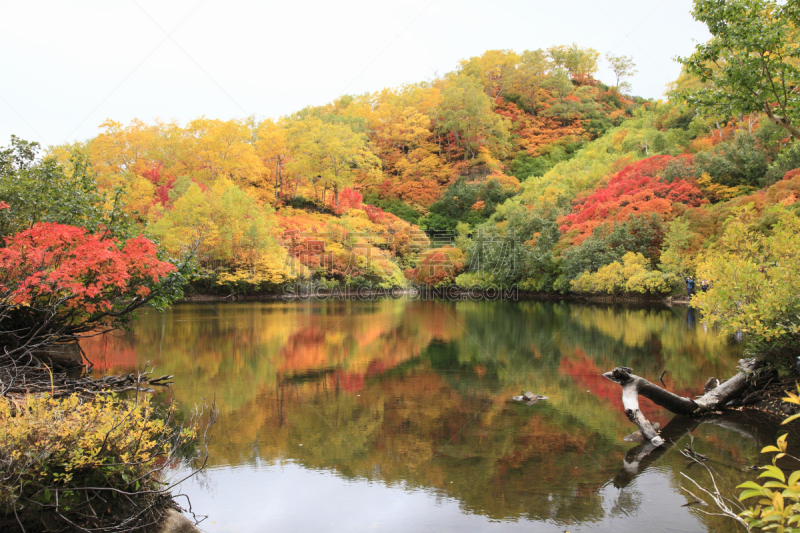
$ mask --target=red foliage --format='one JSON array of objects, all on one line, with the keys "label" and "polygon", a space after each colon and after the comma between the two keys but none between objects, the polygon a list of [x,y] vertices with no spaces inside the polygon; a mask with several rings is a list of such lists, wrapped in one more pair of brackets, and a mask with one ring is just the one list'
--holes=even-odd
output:
[{"label": "red foliage", "polygon": [[160,184],[162,182],[162,178],[163,164],[160,162],[156,162],[142,171],[141,170],[141,175],[156,185]]},{"label": "red foliage", "polygon": [[153,201],[153,205],[158,204],[166,205],[170,202],[169,192],[174,186],[177,179],[169,170],[165,169],[162,162],[157,161],[151,163],[143,169],[139,166],[138,174],[145,178],[156,186],[156,195]]},{"label": "red foliage", "polygon": [[381,208],[371,205],[362,205],[362,210],[366,213],[371,222],[376,223],[382,222],[385,217],[385,213]]},{"label": "red foliage", "polygon": [[170,201],[169,192],[172,187],[165,185],[157,187],[155,203],[160,203],[165,206]]},{"label": "red foliage", "polygon": [[[786,173],[782,179],[788,181],[792,181],[795,177],[800,176],[800,168],[792,170],[791,170]],[[4,204],[4,202],[0,202],[0,204]],[[2,205],[0,205],[0,208],[2,208]]]},{"label": "red foliage", "polygon": [[308,234],[301,234],[300,230],[289,230],[284,232],[283,237],[284,241],[288,243],[288,253],[292,256],[298,258],[302,264],[311,268],[319,268],[322,264],[322,258],[325,253],[325,239],[326,234],[319,234],[319,238],[313,238],[313,236]]},{"label": "red foliage", "polygon": [[120,248],[115,239],[87,233],[85,229],[54,223],[37,223],[32,228],[5,239],[6,248],[0,249],[0,289],[5,299],[20,305],[60,304],[63,308],[91,314],[112,310],[119,299],[147,296],[150,292],[146,285],[149,281],[157,282],[175,269],[174,265],[158,260],[154,243],[141,236],[128,241]]},{"label": "red foliage", "polygon": [[447,246],[427,251],[424,255],[418,266],[412,269],[406,269],[405,274],[406,278],[411,280],[418,285],[422,285],[435,286],[445,281],[452,282],[463,271],[465,266],[463,253],[458,249]]},{"label": "red foliage", "polygon": [[[684,180],[677,180],[671,183],[659,177],[668,164],[677,159],[670,156],[655,156],[627,166],[611,178],[607,184],[584,199],[577,202],[571,214],[563,217],[561,231],[577,230],[572,244],[579,244],[594,231],[594,228],[606,222],[625,221],[632,215],[657,213],[667,220],[674,217],[673,204],[678,203],[694,207],[707,203],[701,191],[694,185]],[[680,161],[692,156],[681,156]]]},{"label": "red foliage", "polygon": [[338,214],[342,214],[349,209],[361,209],[363,197],[359,191],[349,187],[345,187],[339,194],[339,204],[337,208],[335,198],[332,194],[328,199],[328,205]]}]

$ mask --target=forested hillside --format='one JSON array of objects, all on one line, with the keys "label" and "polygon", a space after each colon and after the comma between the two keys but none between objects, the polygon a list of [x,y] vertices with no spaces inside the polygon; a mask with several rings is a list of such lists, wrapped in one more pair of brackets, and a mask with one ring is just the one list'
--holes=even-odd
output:
[{"label": "forested hillside", "polygon": [[[628,95],[635,67],[629,57],[605,56],[576,44],[531,51],[492,50],[462,61],[453,72],[433,80],[368,94],[344,96],[324,106],[306,108],[280,119],[219,120],[202,117],[185,124],[105,121],[97,137],[75,145],[51,147],[34,168],[61,165],[66,175],[96,185],[111,205],[115,198],[128,218],[175,259],[191,253],[198,268],[197,290],[223,293],[273,291],[292,281],[313,282],[329,289],[338,286],[404,287],[410,284],[517,287],[530,291],[559,292],[666,294],[680,290],[684,276],[693,275],[723,233],[726,219],[744,207],[767,228],[781,215],[773,206],[794,205],[800,182],[800,155],[785,129],[755,112],[729,116],[710,113],[686,97],[654,102]],[[705,85],[688,67],[669,93],[676,96]],[[600,61],[607,61],[617,75],[611,87],[594,78]],[[10,160],[33,147],[14,139],[4,156]],[[11,206],[4,216],[12,219],[21,207],[7,188],[1,199]]]}]

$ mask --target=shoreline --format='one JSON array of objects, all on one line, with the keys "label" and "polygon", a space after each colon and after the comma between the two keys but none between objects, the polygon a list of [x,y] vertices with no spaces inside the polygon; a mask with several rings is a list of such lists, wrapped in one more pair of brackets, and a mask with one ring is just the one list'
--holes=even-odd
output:
[{"label": "shoreline", "polygon": [[204,292],[198,292],[175,301],[174,303],[217,302],[299,301],[320,300],[371,300],[387,298],[398,299],[411,296],[419,300],[460,301],[470,300],[509,301],[553,301],[618,304],[664,305],[668,307],[690,307],[690,299],[688,295],[673,295],[664,297],[636,295],[576,294],[541,293],[515,290],[502,291],[498,290],[477,290],[447,287],[443,288],[398,289],[371,289],[317,290],[306,292],[291,292],[283,293],[269,292],[223,295]]}]

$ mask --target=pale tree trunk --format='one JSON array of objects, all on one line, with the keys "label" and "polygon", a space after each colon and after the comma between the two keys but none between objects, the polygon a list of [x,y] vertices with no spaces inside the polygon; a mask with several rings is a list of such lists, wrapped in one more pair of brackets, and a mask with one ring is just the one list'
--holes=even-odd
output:
[{"label": "pale tree trunk", "polygon": [[771,107],[768,103],[764,103],[764,111],[767,116],[769,120],[785,129],[794,139],[800,140],[800,131],[789,123],[788,119],[781,117],[775,116],[772,111]]}]

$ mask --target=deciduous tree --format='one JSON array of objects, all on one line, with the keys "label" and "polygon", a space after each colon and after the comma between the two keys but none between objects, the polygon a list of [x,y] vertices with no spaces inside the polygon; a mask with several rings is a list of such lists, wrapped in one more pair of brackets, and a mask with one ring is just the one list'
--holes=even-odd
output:
[{"label": "deciduous tree", "polygon": [[773,0],[695,0],[692,13],[695,19],[706,24],[712,37],[708,42],[698,45],[691,56],[678,59],[690,75],[698,76],[701,83],[711,83],[695,88],[688,87],[675,93],[690,105],[715,115],[730,115],[765,113],[769,120],[782,127],[795,139],[800,139],[800,131],[795,124],[800,117],[800,96],[797,92],[800,82],[800,41],[797,33],[800,20],[800,4],[794,1],[780,2]]}]

